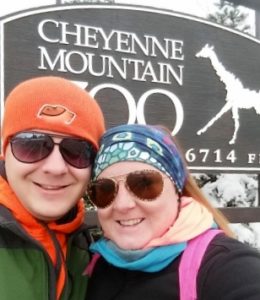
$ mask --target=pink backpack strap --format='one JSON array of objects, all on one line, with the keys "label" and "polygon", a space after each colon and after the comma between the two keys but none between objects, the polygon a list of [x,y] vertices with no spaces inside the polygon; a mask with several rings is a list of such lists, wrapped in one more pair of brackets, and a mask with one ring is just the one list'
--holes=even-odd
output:
[{"label": "pink backpack strap", "polygon": [[92,258],[87,266],[83,272],[83,275],[88,275],[90,278],[92,274],[96,264],[99,258],[101,257],[100,254],[96,253],[94,253],[92,257]]},{"label": "pink backpack strap", "polygon": [[212,230],[208,230],[197,237],[189,241],[187,247],[183,253],[181,259],[179,267],[179,278],[180,296],[180,300],[197,300],[197,274],[203,257],[207,247],[213,238],[218,234],[223,231],[213,229]]}]

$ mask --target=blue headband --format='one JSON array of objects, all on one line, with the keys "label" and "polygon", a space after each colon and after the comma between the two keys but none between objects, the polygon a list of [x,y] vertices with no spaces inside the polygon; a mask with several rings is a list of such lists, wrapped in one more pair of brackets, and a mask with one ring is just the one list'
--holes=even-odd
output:
[{"label": "blue headband", "polygon": [[120,125],[109,129],[103,136],[100,142],[101,146],[96,158],[93,170],[93,174],[94,180],[106,168],[115,163],[123,161],[140,161],[151,165],[165,173],[174,181],[179,192],[182,192],[186,179],[186,173],[184,164],[177,148],[170,136],[170,135],[163,130],[153,126],[132,124]]}]

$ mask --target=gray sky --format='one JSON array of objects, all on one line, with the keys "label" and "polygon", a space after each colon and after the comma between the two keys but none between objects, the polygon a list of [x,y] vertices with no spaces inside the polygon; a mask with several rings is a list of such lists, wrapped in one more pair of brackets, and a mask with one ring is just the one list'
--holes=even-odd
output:
[{"label": "gray sky", "polygon": [[[218,0],[115,0],[116,3],[121,4],[132,4],[148,6],[152,6],[157,8],[161,8],[173,10],[179,12],[187,13],[193,15],[201,17],[206,17],[209,13],[213,12],[215,8],[214,3]],[[48,5],[52,5],[56,4],[56,0],[13,0],[9,1],[5,1],[0,4],[0,17],[4,16],[8,14],[20,11],[25,9]],[[249,19],[248,17],[250,27],[252,28],[251,32],[254,36],[254,11],[247,9],[245,12],[249,14]]]},{"label": "gray sky", "polygon": [[[164,8],[179,11],[185,12],[196,15],[201,16],[205,16],[211,11],[213,6],[214,0],[169,0],[125,0],[116,0],[116,3],[129,4],[134,4],[148,6],[153,6],[159,8]],[[56,3],[56,0],[13,0],[9,2],[5,0],[0,6],[1,7],[0,12],[0,16],[4,16],[4,15],[29,8],[37,7],[38,6],[51,5]]]},{"label": "gray sky", "polygon": [[117,3],[132,4],[142,5],[149,6],[153,6],[158,8],[162,8],[169,9],[177,11],[184,12],[195,15],[203,17],[207,15],[209,13],[214,9],[214,4],[215,0],[162,0],[116,0]]}]

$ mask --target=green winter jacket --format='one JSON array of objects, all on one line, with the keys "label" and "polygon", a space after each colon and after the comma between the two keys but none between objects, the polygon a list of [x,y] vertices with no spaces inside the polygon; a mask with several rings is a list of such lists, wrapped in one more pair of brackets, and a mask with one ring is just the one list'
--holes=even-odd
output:
[{"label": "green winter jacket", "polygon": [[[56,300],[56,280],[59,269],[60,263],[58,260],[55,267],[46,251],[41,244],[31,237],[16,220],[10,210],[0,203],[0,300]],[[82,274],[89,259],[88,251],[87,232],[86,224],[82,226],[68,236],[68,244],[66,262],[66,275],[65,286],[59,300],[81,300],[85,299],[88,278]],[[53,241],[59,252],[59,246],[54,234],[50,231]],[[0,187],[0,194],[3,198],[3,191]]]}]

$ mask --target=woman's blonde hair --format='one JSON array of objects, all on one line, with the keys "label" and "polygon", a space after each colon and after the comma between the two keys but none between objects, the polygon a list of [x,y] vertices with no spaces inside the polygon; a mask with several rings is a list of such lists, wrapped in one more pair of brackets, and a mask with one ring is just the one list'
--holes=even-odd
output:
[{"label": "woman's blonde hair", "polygon": [[225,217],[221,211],[213,206],[209,201],[200,188],[190,172],[189,172],[186,161],[183,156],[184,151],[183,151],[176,138],[171,135],[171,132],[165,127],[160,125],[155,127],[159,128],[169,135],[176,146],[178,150],[184,164],[187,177],[186,180],[182,193],[183,197],[184,196],[192,197],[195,201],[197,201],[200,203],[209,210],[212,214],[215,222],[216,222],[220,229],[222,229],[228,236],[233,237],[235,236],[231,229],[230,228],[228,219]]},{"label": "woman's blonde hair", "polygon": [[215,222],[216,222],[220,229],[222,229],[228,236],[233,237],[234,237],[234,233],[232,231],[229,226],[229,223],[227,219],[222,213],[219,209],[215,208],[208,200],[201,190],[197,184],[195,180],[190,173],[187,172],[187,178],[183,191],[182,195],[191,197],[200,203],[208,209],[212,214]]}]

